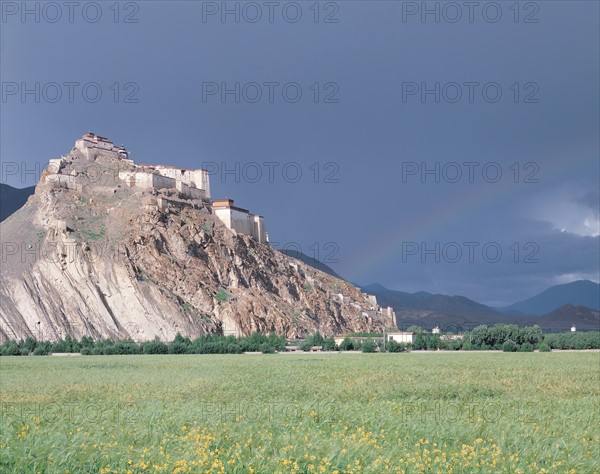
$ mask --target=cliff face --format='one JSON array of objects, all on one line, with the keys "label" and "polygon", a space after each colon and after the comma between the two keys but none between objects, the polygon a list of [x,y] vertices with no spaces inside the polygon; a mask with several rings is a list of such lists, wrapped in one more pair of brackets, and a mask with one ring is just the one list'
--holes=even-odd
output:
[{"label": "cliff face", "polygon": [[[318,330],[327,335],[344,332],[377,330],[391,321],[374,321],[362,314],[370,305],[361,292],[350,284],[314,269],[246,236],[228,229],[213,215],[208,202],[181,199],[176,190],[147,190],[125,187],[114,171],[130,165],[112,157],[84,157],[73,150],[58,173],[72,181],[41,179],[34,196],[0,226],[2,257],[0,292],[0,337],[15,339],[32,335],[39,338],[54,339],[69,335],[79,338],[86,335],[96,338],[172,339],[177,332],[192,337],[207,333],[247,335],[255,331],[271,331],[290,337],[305,335]],[[93,181],[88,172],[92,164],[94,169]]]}]

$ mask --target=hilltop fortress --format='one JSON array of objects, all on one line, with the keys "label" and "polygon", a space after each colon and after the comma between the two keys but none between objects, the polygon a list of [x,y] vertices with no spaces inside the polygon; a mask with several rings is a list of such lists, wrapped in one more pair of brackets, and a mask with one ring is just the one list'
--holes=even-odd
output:
[{"label": "hilltop fortress", "polygon": [[263,217],[251,213],[247,210],[233,205],[233,200],[225,199],[211,201],[211,191],[208,170],[192,170],[163,165],[137,164],[129,158],[129,153],[124,146],[116,146],[107,138],[88,132],[76,141],[70,153],[58,159],[51,159],[45,173],[45,181],[57,187],[63,187],[81,192],[84,188],[103,195],[117,193],[120,188],[130,188],[134,190],[147,190],[158,196],[154,199],[146,199],[146,209],[164,209],[169,206],[204,205],[228,228],[232,231],[250,236],[259,242],[266,243],[268,240]]},{"label": "hilltop fortress", "polygon": [[[42,176],[40,186],[54,188],[56,192],[38,194],[50,210],[44,214],[42,228],[51,228],[50,235],[62,241],[64,245],[77,242],[75,236],[89,243],[100,238],[112,243],[126,240],[125,230],[133,228],[134,253],[147,252],[141,267],[154,274],[151,281],[161,280],[173,293],[171,277],[178,272],[177,286],[190,275],[190,286],[168,313],[182,309],[187,325],[192,306],[216,317],[222,325],[220,330],[228,334],[248,334],[261,327],[258,321],[247,327],[238,314],[294,314],[294,322],[280,332],[299,335],[301,331],[295,323],[304,317],[296,308],[303,303],[305,314],[337,314],[340,319],[328,320],[330,333],[336,327],[362,331],[366,328],[397,326],[393,308],[380,306],[375,296],[366,294],[347,282],[323,275],[314,276],[304,263],[296,260],[289,261],[269,247],[264,217],[237,206],[232,199],[212,199],[208,170],[186,169],[163,165],[135,163],[124,146],[117,146],[104,137],[88,132],[78,139],[70,152],[50,161]],[[161,268],[175,263],[177,251],[188,243],[197,248],[198,255],[182,252],[185,259],[195,258],[198,264],[190,267],[171,269],[174,273],[165,273]],[[229,314],[226,305],[220,305],[213,295],[224,287],[238,298],[239,312]],[[149,324],[147,314],[154,314],[154,306],[145,306],[137,321],[141,326]],[[228,237],[229,233],[244,235],[263,245],[251,245],[250,239],[235,243]],[[152,253],[153,246],[144,246],[143,242],[154,239],[160,249],[159,253]],[[234,250],[223,251],[228,244],[244,250],[231,261]],[[105,296],[130,291],[130,287],[106,290]],[[106,302],[100,301],[92,312],[103,313]],[[356,323],[348,324],[340,311],[348,312]],[[155,268],[151,265],[165,255],[170,257]],[[245,253],[255,255],[246,265],[242,265]],[[278,279],[279,291],[272,293],[273,279]],[[127,281],[128,276],[113,276],[114,282]],[[146,273],[140,273],[135,281],[147,281]],[[154,337],[159,329],[154,328],[143,333]],[[61,188],[76,191],[60,197]],[[112,268],[115,263],[110,257],[104,264]],[[250,293],[238,292],[241,287],[253,289]],[[167,332],[161,325],[160,336],[167,338]],[[260,300],[254,300],[253,291],[261,294]],[[174,336],[176,329],[171,327],[168,338]],[[317,320],[309,320],[303,325],[314,325]],[[89,270],[73,269],[78,275]],[[277,301],[281,294],[287,294],[286,299]],[[224,226],[221,230],[213,226],[220,223]],[[51,278],[62,278],[60,271]],[[190,221],[188,216],[195,216],[198,221]],[[293,293],[289,293],[285,288],[294,287]],[[122,301],[132,302],[132,295]],[[70,253],[64,248],[61,255]],[[137,297],[142,303],[146,297]],[[187,301],[197,301],[195,306]],[[150,232],[142,226],[150,226]],[[213,234],[221,237],[213,240]]]}]

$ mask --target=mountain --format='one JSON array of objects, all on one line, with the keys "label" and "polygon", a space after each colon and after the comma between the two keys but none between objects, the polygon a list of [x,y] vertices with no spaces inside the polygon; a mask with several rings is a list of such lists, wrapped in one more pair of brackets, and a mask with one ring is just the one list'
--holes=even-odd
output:
[{"label": "mountain", "polygon": [[0,183],[0,221],[4,221],[9,216],[24,205],[28,198],[35,192],[35,186],[24,188],[15,188],[6,184]]},{"label": "mountain", "polygon": [[[20,339],[30,335],[53,340],[68,335],[75,337],[153,339],[171,340],[178,332],[185,336],[194,337],[208,333],[247,335],[255,331],[272,332],[291,338],[319,331],[326,335],[348,332],[381,331],[385,322],[363,316],[371,305],[359,289],[344,281],[315,269],[243,234],[227,228],[214,213],[209,200],[186,197],[182,186],[156,188],[153,183],[166,181],[160,175],[137,166],[120,151],[111,151],[111,143],[102,139],[92,153],[83,140],[78,140],[86,154],[76,147],[61,159],[52,160],[26,204],[5,220],[0,227],[0,239],[3,244],[3,263],[0,267],[0,338]],[[178,176],[184,172],[171,167],[168,171]]]},{"label": "mountain", "polygon": [[344,280],[340,275],[339,275],[331,268],[327,265],[297,250],[287,249],[282,249],[281,252],[289,257],[297,259],[309,266],[323,272],[328,274],[336,278]]},{"label": "mountain", "polygon": [[394,309],[399,328],[405,329],[409,326],[415,324],[429,329],[437,325],[445,330],[454,331],[468,329],[480,324],[491,324],[509,322],[514,322],[517,317],[498,313],[493,309],[462,296],[450,296],[425,292],[409,293],[388,289],[379,284],[372,284],[362,287],[362,290],[377,297],[378,303],[383,306],[390,306]]},{"label": "mountain", "polygon": [[518,313],[529,315],[543,315],[565,305],[584,306],[596,310],[600,310],[600,285],[588,280],[579,280],[570,283],[553,286],[533,297],[513,304],[507,307],[501,308],[501,312]]},{"label": "mountain", "polygon": [[[576,326],[577,331],[600,331],[600,312],[598,311],[581,305],[575,306],[571,304],[567,304],[539,317],[535,317],[535,324],[538,324],[544,331],[553,332],[561,332],[570,331],[572,325]],[[528,322],[531,324],[531,319],[524,319],[520,322],[524,323]]]}]

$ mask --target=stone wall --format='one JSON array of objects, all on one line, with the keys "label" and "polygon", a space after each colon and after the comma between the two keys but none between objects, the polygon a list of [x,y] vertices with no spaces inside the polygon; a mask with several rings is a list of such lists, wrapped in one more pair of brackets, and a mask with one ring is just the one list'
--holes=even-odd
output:
[{"label": "stone wall", "polygon": [[176,180],[172,178],[166,177],[158,174],[138,171],[123,171],[119,173],[119,179],[123,181],[128,187],[136,187],[144,189],[159,189],[168,188],[166,189],[176,188]]},{"label": "stone wall", "polygon": [[208,199],[208,197],[205,190],[192,187],[180,181],[176,181],[176,188],[184,198],[191,199],[195,199],[204,200]]},{"label": "stone wall", "polygon": [[55,187],[70,189],[75,191],[82,192],[83,187],[82,184],[76,182],[75,177],[70,175],[56,174],[47,174],[46,177],[46,183],[53,183]]},{"label": "stone wall", "polygon": [[170,167],[156,166],[154,168],[160,175],[174,179],[192,188],[201,189],[205,191],[206,198],[210,198],[210,187],[208,171],[204,170],[187,170]]}]

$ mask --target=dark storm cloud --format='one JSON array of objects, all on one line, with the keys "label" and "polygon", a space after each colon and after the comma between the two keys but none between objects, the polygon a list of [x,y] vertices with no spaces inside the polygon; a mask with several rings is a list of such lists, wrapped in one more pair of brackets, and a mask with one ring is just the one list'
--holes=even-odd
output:
[{"label": "dark storm cloud", "polygon": [[[527,297],[559,279],[597,273],[597,240],[559,231],[564,216],[530,205],[535,196],[550,196],[564,183],[583,190],[576,203],[597,210],[600,57],[597,2],[527,2],[538,7],[535,12],[521,3],[517,12],[498,1],[502,15],[497,19],[493,10],[463,10],[457,22],[443,2],[428,2],[432,14],[413,13],[414,2],[321,2],[317,11],[302,1],[302,15],[296,22],[293,10],[264,12],[256,22],[242,3],[229,3],[240,15],[212,11],[213,2],[139,2],[137,12],[106,10],[98,21],[79,10],[53,23],[40,11],[39,23],[16,14],[3,18],[1,68],[3,92],[0,150],[3,162],[17,163],[17,173],[3,166],[2,181],[18,186],[28,186],[49,159],[67,151],[79,135],[89,129],[128,146],[137,161],[167,163],[185,167],[210,167],[213,197],[227,197],[265,216],[271,239],[282,245],[298,245],[305,253],[319,257],[347,278],[362,283],[379,282],[392,288],[458,293],[486,301],[508,301]],[[499,242],[506,257],[517,241],[520,261],[532,249],[522,247],[533,241],[539,248],[537,265],[507,261],[425,265],[402,261],[402,243]]]}]

